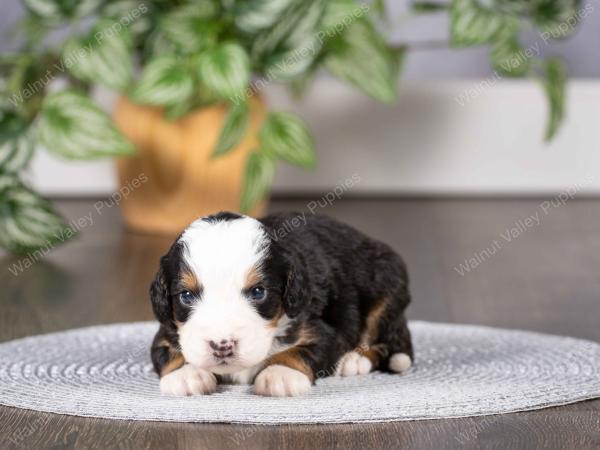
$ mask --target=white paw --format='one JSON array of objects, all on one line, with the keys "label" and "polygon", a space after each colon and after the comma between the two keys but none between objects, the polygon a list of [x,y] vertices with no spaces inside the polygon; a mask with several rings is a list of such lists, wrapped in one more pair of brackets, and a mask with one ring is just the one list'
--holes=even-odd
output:
[{"label": "white paw", "polygon": [[389,368],[393,371],[398,373],[403,372],[407,370],[411,367],[412,363],[411,358],[407,354],[403,353],[396,353],[391,356],[389,362]]},{"label": "white paw", "polygon": [[357,351],[352,351],[345,354],[339,361],[337,366],[336,375],[347,376],[351,376],[368,374],[372,369],[372,363],[367,357],[360,355]]},{"label": "white paw", "polygon": [[307,393],[311,388],[311,383],[308,377],[303,373],[285,366],[279,365],[270,365],[257,375],[254,384],[254,389],[255,393],[260,395],[281,397],[288,396],[298,396]]},{"label": "white paw", "polygon": [[164,376],[160,380],[160,390],[162,394],[178,396],[186,396],[198,394],[206,394],[214,392],[217,384],[215,376],[211,373],[201,369],[198,369],[189,364],[187,364],[182,367]]}]

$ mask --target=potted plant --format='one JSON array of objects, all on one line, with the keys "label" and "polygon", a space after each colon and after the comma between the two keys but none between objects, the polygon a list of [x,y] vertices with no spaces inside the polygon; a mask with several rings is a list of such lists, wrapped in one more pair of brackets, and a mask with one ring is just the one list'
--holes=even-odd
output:
[{"label": "potted plant", "polygon": [[[309,168],[316,164],[313,140],[302,119],[288,112],[269,111],[259,92],[267,83],[283,83],[299,96],[321,68],[382,102],[394,102],[402,59],[409,46],[390,47],[380,23],[390,22],[382,1],[363,3],[356,0],[133,0],[65,2],[60,0],[22,0],[28,12],[16,30],[22,44],[18,52],[1,56],[0,74],[0,245],[11,251],[29,252],[61,242],[68,226],[47,201],[26,185],[26,168],[36,144],[61,157],[73,159],[115,157],[122,185],[143,174],[146,179],[122,205],[126,221],[138,229],[173,232],[200,214],[220,209],[239,209],[244,212],[257,212],[267,196],[277,160]],[[565,69],[559,59],[539,60],[518,42],[522,28],[532,28],[550,39],[565,38],[586,13],[578,0],[450,0],[444,3],[412,2],[413,13],[444,13],[450,15],[450,46],[458,48],[479,45],[491,45],[492,66],[500,76],[532,76],[542,80],[551,107],[547,138],[552,138],[563,115]],[[93,100],[93,89],[99,85],[122,94],[112,119]],[[63,31],[60,39],[47,38],[57,30]]]}]

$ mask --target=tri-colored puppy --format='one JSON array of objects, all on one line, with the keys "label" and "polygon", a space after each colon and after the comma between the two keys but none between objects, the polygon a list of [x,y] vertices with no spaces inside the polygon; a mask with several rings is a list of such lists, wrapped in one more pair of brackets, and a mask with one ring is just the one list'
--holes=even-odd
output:
[{"label": "tri-colored puppy", "polygon": [[153,364],[160,377],[160,389],[164,394],[182,395],[205,394],[215,391],[218,382],[254,384],[254,393],[271,396],[296,396],[308,392],[316,378],[332,375],[350,376],[364,374],[376,369],[400,373],[409,368],[413,357],[411,340],[404,313],[410,299],[406,268],[401,258],[388,246],[328,217],[288,213],[271,215],[259,220],[231,213],[223,212],[196,220],[183,232],[160,262],[160,268],[151,287],[152,306],[160,325],[151,350]]}]

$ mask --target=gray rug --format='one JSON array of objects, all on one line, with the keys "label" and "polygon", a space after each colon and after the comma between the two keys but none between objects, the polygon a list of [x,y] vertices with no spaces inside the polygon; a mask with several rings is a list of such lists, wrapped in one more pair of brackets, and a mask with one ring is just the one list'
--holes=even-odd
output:
[{"label": "gray rug", "polygon": [[417,356],[416,363],[405,375],[374,373],[365,376],[320,379],[310,395],[297,398],[267,398],[253,395],[249,386],[223,386],[213,395],[179,398],[161,396],[149,359],[149,346],[157,326],[154,322],[93,327],[22,339],[0,345],[0,404],[22,408],[72,415],[118,419],[165,421],[256,423],[264,424],[365,422],[447,418],[493,414],[536,409],[600,397],[600,345],[587,341],[532,333],[471,326],[411,322]]}]

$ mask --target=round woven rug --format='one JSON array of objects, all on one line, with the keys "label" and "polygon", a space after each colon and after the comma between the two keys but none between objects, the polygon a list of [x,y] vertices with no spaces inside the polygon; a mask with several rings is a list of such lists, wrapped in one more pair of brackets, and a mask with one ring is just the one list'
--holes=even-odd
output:
[{"label": "round woven rug", "polygon": [[309,395],[293,398],[269,398],[253,395],[250,386],[220,385],[218,392],[210,395],[181,398],[162,396],[149,359],[150,342],[157,327],[157,323],[141,323],[100,326],[22,339],[0,345],[0,404],[41,411],[81,416],[118,419],[164,421],[258,423],[264,424],[364,422],[446,418],[493,414],[535,409],[600,397],[600,345],[589,341],[533,333],[472,326],[411,322],[410,327],[414,337],[416,363],[405,375],[377,373],[347,378],[333,377],[320,379]]}]

